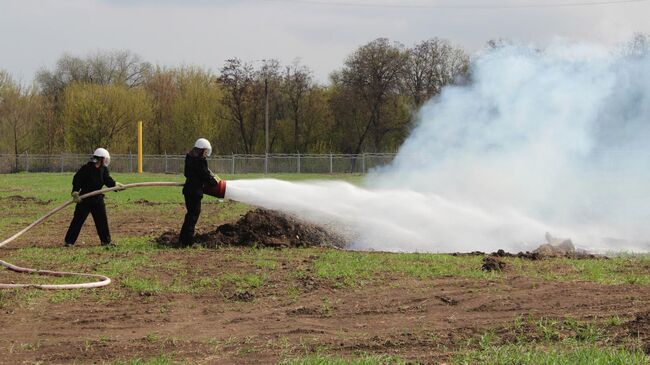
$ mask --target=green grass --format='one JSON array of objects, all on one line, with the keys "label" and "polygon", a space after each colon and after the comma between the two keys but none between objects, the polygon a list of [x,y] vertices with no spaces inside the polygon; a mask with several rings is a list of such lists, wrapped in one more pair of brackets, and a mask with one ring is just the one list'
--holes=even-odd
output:
[{"label": "green grass", "polygon": [[639,350],[631,350],[620,348],[606,348],[595,346],[587,346],[574,348],[557,346],[552,347],[544,346],[518,345],[505,345],[501,346],[492,346],[477,350],[459,352],[454,358],[452,364],[473,364],[496,365],[508,364],[527,365],[635,365],[644,365],[650,363],[650,357]]},{"label": "green grass", "polygon": [[444,254],[422,254],[418,253],[410,254],[378,253],[372,253],[341,251],[327,251],[318,257],[315,263],[316,272],[319,277],[341,280],[347,285],[360,284],[368,280],[381,279],[381,274],[398,274],[418,278],[430,278],[450,276],[459,277],[468,277],[486,279],[496,278],[499,274],[480,270],[482,257],[476,256],[455,256]]},{"label": "green grass", "polygon": [[27,247],[15,251],[6,259],[12,262],[18,263],[23,262],[27,262],[34,267],[43,268],[47,267],[52,268],[68,267],[89,262],[89,249],[82,248],[80,249],[47,248],[35,247]]},{"label": "green grass", "polygon": [[[218,254],[227,261],[239,262],[254,268],[254,272],[242,272],[238,270],[219,275],[191,266],[191,258],[201,256],[206,249],[196,248],[182,250],[183,256],[190,261],[160,257],[172,249],[158,247],[151,237],[129,237],[121,240],[118,248],[107,250],[100,247],[50,248],[29,247],[11,251],[3,259],[21,265],[38,268],[102,274],[110,277],[119,285],[133,292],[162,293],[193,293],[212,292],[230,288],[240,291],[255,290],[264,286],[278,266],[280,260],[288,260],[296,265],[290,275],[297,281],[309,275],[323,279],[338,287],[351,286],[361,286],[374,282],[380,282],[388,277],[406,277],[420,279],[429,279],[443,277],[471,278],[482,280],[503,280],[513,274],[553,281],[581,280],[607,284],[629,284],[629,277],[636,277],[635,284],[648,285],[647,271],[648,257],[618,258],[607,260],[579,260],[557,259],[532,262],[513,258],[505,260],[510,268],[507,272],[486,272],[481,269],[482,256],[455,256],[443,254],[407,254],[355,252],[311,248],[294,250],[252,249],[219,249]],[[25,275],[20,281],[35,283],[78,283],[87,280],[82,277],[45,277]],[[71,295],[49,299],[55,303],[75,299]],[[171,270],[175,272],[174,276],[162,278],[156,273]],[[109,300],[116,295],[112,292],[103,300]],[[316,258],[304,264],[306,257]],[[578,270],[574,267],[589,268],[588,270]],[[557,271],[568,273],[559,276]],[[0,304],[7,299],[0,298]]]},{"label": "green grass", "polygon": [[242,274],[231,273],[225,274],[222,278],[222,283],[230,283],[236,287],[234,289],[244,291],[242,290],[255,289],[260,287],[264,284],[265,280],[261,275],[251,273],[247,274]]},{"label": "green grass", "polygon": [[516,317],[512,323],[499,330],[500,336],[493,330],[468,339],[454,353],[451,364],[518,364],[522,365],[605,364],[649,364],[650,358],[641,349],[635,338],[619,338],[615,346],[608,336],[608,328],[622,324],[618,321],[606,320],[601,323],[595,322],[581,322],[572,317],[562,318],[530,318]]},{"label": "green grass", "polygon": [[163,284],[157,279],[153,278],[142,278],[128,277],[121,281],[124,287],[136,292],[155,293],[161,292],[163,288]]},{"label": "green grass", "polygon": [[[617,316],[612,317],[598,321],[596,320],[588,322],[584,321],[579,321],[573,317],[557,318],[544,317],[538,318],[518,316],[509,324],[503,329],[507,335],[509,341],[516,344],[535,343],[540,343],[585,344],[594,345],[599,343],[608,339],[608,333],[611,329],[622,325],[625,321]],[[502,339],[495,337],[491,343],[496,343]],[[481,342],[475,339],[469,342]]]},{"label": "green grass", "polygon": [[397,365],[406,364],[405,361],[397,357],[382,355],[364,355],[352,358],[345,358],[336,356],[316,354],[303,357],[294,358],[282,361],[278,364],[285,365],[390,365]]},{"label": "green grass", "polygon": [[55,304],[78,299],[81,295],[81,290],[77,289],[78,290],[63,290],[54,292],[49,298],[50,303],[55,303]]},{"label": "green grass", "polygon": [[121,361],[117,361],[109,363],[111,365],[166,365],[179,364],[179,362],[173,361],[171,356],[165,355],[161,355],[156,357],[146,359],[138,358],[130,360]]},{"label": "green grass", "polygon": [[421,253],[405,254],[383,253],[367,253],[343,251],[328,251],[318,257],[315,263],[316,272],[319,277],[338,280],[345,285],[359,285],[371,280],[381,280],[383,274],[397,274],[417,278],[458,277],[472,278],[489,280],[503,278],[507,275],[522,275],[552,281],[588,281],[605,284],[633,284],[646,285],[650,284],[650,257],[644,256],[597,260],[555,259],[536,261],[508,258],[504,259],[509,268],[508,273],[488,272],[481,270],[483,256],[456,256],[445,254],[425,254]]},{"label": "green grass", "polygon": [[569,281],[582,280],[605,284],[633,284],[646,285],[650,284],[650,256],[644,255],[639,256],[615,257],[609,259],[593,260],[559,258],[551,260],[530,261],[510,258],[505,260],[509,267],[525,275],[552,281]]},{"label": "green grass", "polygon": [[[167,249],[159,249],[151,240],[134,238],[124,242],[122,246],[109,251],[98,247],[81,247],[72,249],[60,248],[26,248],[12,251],[10,256],[3,259],[20,264],[32,267],[102,274],[110,277],[115,282],[110,287],[96,291],[77,291],[45,292],[34,289],[23,290],[19,293],[33,293],[35,298],[45,295],[51,303],[58,303],[76,299],[85,293],[95,293],[103,301],[118,300],[124,297],[114,290],[120,287],[132,292],[153,294],[166,293],[203,293],[219,291],[224,287],[239,291],[248,291],[260,288],[266,283],[266,279],[275,268],[275,255],[282,254],[269,249],[245,251],[238,249],[224,249],[226,256],[231,255],[249,265],[258,267],[259,272],[230,272],[218,275],[195,268],[191,266],[191,257],[203,255],[203,249],[188,249],[182,250],[189,262],[178,260],[158,259]],[[30,283],[63,284],[86,282],[88,278],[80,277],[56,277],[29,275],[22,275],[20,281]],[[7,292],[0,291],[0,305],[16,298],[9,299]],[[174,275],[162,278],[157,273],[173,270]],[[254,251],[266,251],[258,254]]]}]

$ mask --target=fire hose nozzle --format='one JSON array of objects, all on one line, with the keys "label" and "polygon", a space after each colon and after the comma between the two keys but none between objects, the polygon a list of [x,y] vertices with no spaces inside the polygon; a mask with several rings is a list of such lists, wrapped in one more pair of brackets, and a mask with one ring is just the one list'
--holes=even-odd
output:
[{"label": "fire hose nozzle", "polygon": [[212,186],[208,185],[204,185],[203,188],[203,192],[204,194],[216,197],[222,199],[225,197],[226,187],[226,181],[224,180],[219,180],[217,184],[217,185]]}]

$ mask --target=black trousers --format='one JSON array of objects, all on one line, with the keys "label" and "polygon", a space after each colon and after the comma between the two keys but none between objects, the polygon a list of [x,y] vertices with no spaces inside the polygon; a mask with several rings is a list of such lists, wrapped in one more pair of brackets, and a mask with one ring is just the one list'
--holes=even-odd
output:
[{"label": "black trousers", "polygon": [[182,226],[179,238],[179,245],[183,247],[191,246],[193,243],[195,231],[195,227],[198,221],[201,211],[201,205],[202,195],[184,194],[187,212],[185,216],[183,226]]},{"label": "black trousers", "polygon": [[111,239],[108,224],[106,209],[103,196],[97,196],[80,202],[76,206],[73,217],[65,237],[65,243],[70,245],[75,243],[82,227],[89,214],[92,214],[96,229],[102,244],[111,244]]}]

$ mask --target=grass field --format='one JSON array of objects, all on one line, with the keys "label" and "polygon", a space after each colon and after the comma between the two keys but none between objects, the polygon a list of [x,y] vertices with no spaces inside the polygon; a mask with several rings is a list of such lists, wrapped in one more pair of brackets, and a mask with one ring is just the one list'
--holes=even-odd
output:
[{"label": "grass field", "polygon": [[[0,251],[0,259],[28,267],[97,273],[110,276],[115,282],[106,288],[68,291],[0,290],[0,363],[77,363],[132,364],[225,363],[340,364],[446,363],[460,364],[650,364],[650,258],[643,256],[582,260],[561,258],[533,261],[515,258],[504,258],[507,268],[504,272],[481,271],[482,256],[458,256],[439,254],[397,254],[373,252],[354,252],[320,248],[289,249],[243,248],[236,247],[172,249],[155,245],[154,238],[167,230],[179,230],[184,210],[179,188],[147,188],[108,194],[107,202],[112,233],[119,247],[109,250],[101,249],[90,219],[83,231],[77,248],[62,248],[62,239],[71,215],[71,208]],[[0,174],[0,237],[5,238],[69,198],[71,174]],[[199,228],[206,230],[236,219],[251,208],[240,203],[206,198]],[[2,270],[0,282],[75,282],[80,279],[25,276]],[[358,184],[362,176],[290,174],[270,176],[286,180],[342,179]],[[183,181],[179,175],[115,175],[116,180],[125,183],[145,181]],[[262,176],[221,176],[227,180]]]}]

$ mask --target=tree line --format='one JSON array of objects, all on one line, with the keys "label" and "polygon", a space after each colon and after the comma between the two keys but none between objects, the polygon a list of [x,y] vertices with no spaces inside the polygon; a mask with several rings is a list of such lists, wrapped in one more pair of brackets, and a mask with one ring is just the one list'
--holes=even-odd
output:
[{"label": "tree line", "polygon": [[[269,153],[331,153],[393,152],[400,146],[414,122],[414,112],[446,85],[465,82],[469,77],[469,56],[464,50],[443,39],[433,38],[408,47],[381,37],[357,48],[345,59],[342,67],[331,73],[328,84],[317,83],[309,67],[297,61],[284,65],[273,59],[255,63],[235,58],[229,59],[215,72],[197,67],[170,67],[154,66],[130,51],[104,51],[82,57],[69,55],[60,56],[53,68],[40,70],[30,85],[21,84],[5,71],[0,71],[0,153],[23,154],[87,153],[100,145],[115,153],[127,153],[135,149],[136,121],[144,121],[145,150],[147,154],[179,154],[187,151],[197,137],[210,138],[215,154],[261,154],[266,152],[265,119],[269,114]],[[625,57],[644,58],[650,53],[650,36],[638,33],[615,49]],[[512,45],[507,38],[487,41],[487,50]]]},{"label": "tree line", "polygon": [[413,123],[414,111],[448,84],[462,81],[468,73],[469,57],[464,50],[443,39],[433,38],[408,47],[381,37],[359,47],[346,58],[342,67],[331,74],[329,83],[321,84],[316,81],[310,68],[298,62],[282,64],[276,60],[249,62],[235,58],[227,60],[216,72],[197,67],[166,67],[152,65],[130,51],[104,51],[82,57],[69,55],[60,56],[53,68],[40,70],[30,86],[23,85],[6,72],[0,70],[0,153],[54,154],[64,152],[87,153],[100,145],[115,153],[127,153],[134,150],[136,121],[144,121],[145,152],[149,154],[174,154],[186,152],[198,136],[210,139],[216,154],[244,153],[262,155],[265,151],[265,117],[268,109],[270,153],[350,153],[395,151],[403,141]]}]

